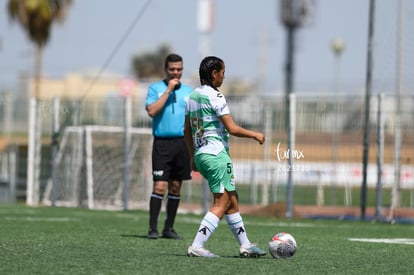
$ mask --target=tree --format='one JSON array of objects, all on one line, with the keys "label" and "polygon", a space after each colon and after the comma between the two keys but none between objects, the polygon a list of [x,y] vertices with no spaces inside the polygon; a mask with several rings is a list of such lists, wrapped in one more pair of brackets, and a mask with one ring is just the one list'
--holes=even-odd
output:
[{"label": "tree", "polygon": [[132,59],[132,69],[133,73],[136,77],[141,79],[150,78],[161,78],[165,77],[164,64],[165,59],[170,52],[170,47],[167,45],[162,45],[154,52],[147,52],[140,55],[135,55]]},{"label": "tree", "polygon": [[9,0],[8,7],[8,13],[11,21],[17,20],[27,34],[29,38],[36,46],[35,59],[35,68],[34,72],[35,76],[35,97],[38,98],[40,89],[39,85],[41,73],[42,55],[44,47],[49,39],[51,26],[55,22],[63,22],[67,11],[73,0]]},{"label": "tree", "polygon": [[34,98],[31,98],[29,121],[29,129],[27,179],[27,195],[26,202],[30,205],[38,204],[40,199],[39,192],[40,187],[39,178],[40,173],[41,145],[41,120],[40,107],[38,103],[40,92],[40,84],[42,57],[43,49],[49,39],[51,26],[56,22],[62,22],[70,5],[72,4],[72,0],[9,0],[7,8],[10,19],[18,21],[30,39],[35,44],[34,85]]}]

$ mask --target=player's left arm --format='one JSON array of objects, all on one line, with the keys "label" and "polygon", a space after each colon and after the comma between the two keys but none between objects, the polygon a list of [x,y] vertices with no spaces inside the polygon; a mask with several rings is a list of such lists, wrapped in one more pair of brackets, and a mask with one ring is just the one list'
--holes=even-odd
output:
[{"label": "player's left arm", "polygon": [[239,137],[252,138],[259,142],[261,144],[263,144],[265,140],[265,136],[261,133],[249,130],[242,127],[241,127],[234,122],[230,114],[225,114],[227,115],[220,116],[220,119],[223,123],[227,131],[232,135]]}]

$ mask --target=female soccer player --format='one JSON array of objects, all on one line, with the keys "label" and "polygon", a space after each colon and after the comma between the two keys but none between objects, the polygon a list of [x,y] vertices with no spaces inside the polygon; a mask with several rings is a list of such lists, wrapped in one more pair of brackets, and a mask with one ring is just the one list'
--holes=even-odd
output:
[{"label": "female soccer player", "polygon": [[200,65],[199,74],[201,86],[197,88],[190,96],[186,109],[185,126],[185,140],[191,158],[192,170],[200,172],[202,176],[208,180],[210,190],[213,194],[214,200],[213,204],[202,220],[192,244],[188,249],[188,256],[207,257],[219,257],[206,249],[204,245],[217,228],[221,219],[225,216],[227,223],[240,246],[239,252],[241,257],[257,257],[266,255],[266,252],[249,241],[243,221],[239,211],[238,196],[235,186],[232,161],[229,154],[228,139],[230,135],[255,139],[262,145],[266,138],[262,133],[251,131],[236,125],[231,116],[225,98],[218,89],[224,81],[225,63],[219,58],[212,55],[203,59]]}]

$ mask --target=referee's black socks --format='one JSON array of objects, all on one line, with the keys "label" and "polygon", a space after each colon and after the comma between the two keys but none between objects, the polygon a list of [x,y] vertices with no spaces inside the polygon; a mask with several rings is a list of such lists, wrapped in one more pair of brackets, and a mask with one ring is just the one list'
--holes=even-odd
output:
[{"label": "referee's black socks", "polygon": [[177,212],[179,206],[180,200],[180,195],[174,195],[169,193],[166,207],[166,218],[164,228],[166,230],[173,228],[174,223]]},{"label": "referee's black socks", "polygon": [[150,216],[149,219],[149,223],[150,229],[158,230],[157,229],[158,219],[161,209],[163,197],[163,195],[158,194],[154,192],[151,195],[149,205],[149,212]]}]

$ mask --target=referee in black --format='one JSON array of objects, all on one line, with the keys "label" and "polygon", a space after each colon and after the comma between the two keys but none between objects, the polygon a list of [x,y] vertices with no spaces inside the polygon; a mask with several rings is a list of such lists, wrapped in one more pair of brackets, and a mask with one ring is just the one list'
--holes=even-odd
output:
[{"label": "referee in black", "polygon": [[158,220],[161,209],[164,196],[168,189],[166,209],[166,217],[161,237],[173,239],[181,239],[173,227],[180,200],[180,193],[182,181],[191,179],[191,171],[189,155],[184,140],[184,125],[186,102],[193,89],[189,86],[180,82],[183,70],[183,60],[181,56],[176,54],[170,54],[166,57],[164,67],[166,78],[157,82],[152,83],[149,87],[146,99],[146,110],[148,114],[152,119],[152,127],[154,139],[152,153],[152,170],[154,183],[149,205],[149,224],[148,239],[158,239],[159,235],[158,228]]}]

